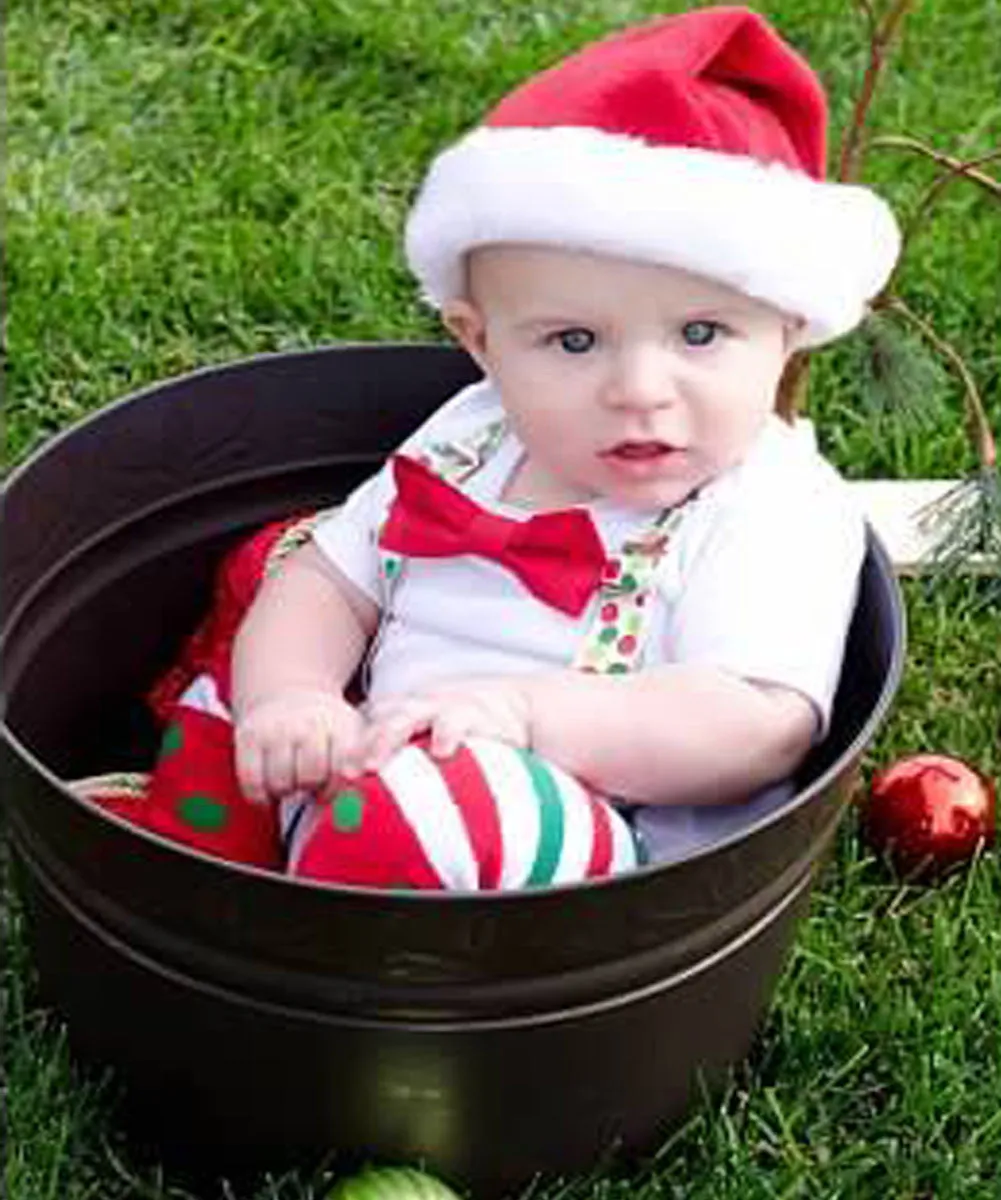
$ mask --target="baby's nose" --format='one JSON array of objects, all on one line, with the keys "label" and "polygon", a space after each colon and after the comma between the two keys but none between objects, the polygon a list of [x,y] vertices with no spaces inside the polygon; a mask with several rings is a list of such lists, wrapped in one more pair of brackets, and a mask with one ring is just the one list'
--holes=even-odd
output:
[{"label": "baby's nose", "polygon": [[657,349],[637,352],[623,359],[618,365],[609,393],[613,405],[621,407],[652,409],[667,407],[676,402],[676,381],[670,355]]}]

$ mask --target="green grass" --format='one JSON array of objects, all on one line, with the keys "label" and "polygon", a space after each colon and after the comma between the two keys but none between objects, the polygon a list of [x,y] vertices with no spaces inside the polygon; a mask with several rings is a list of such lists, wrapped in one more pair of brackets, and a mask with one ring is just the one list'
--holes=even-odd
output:
[{"label": "green grass", "polygon": [[[437,324],[418,304],[397,250],[403,213],[428,157],[522,76],[604,30],[675,5],[636,0],[239,0],[15,0],[8,17],[7,296],[7,460],[12,461],[86,412],[150,380],[248,353],[339,340],[438,337]],[[998,1200],[1001,1190],[1001,869],[997,852],[934,888],[901,887],[865,852],[849,819],[800,933],[757,1052],[723,1097],[709,1100],[646,1168],[553,1185],[550,1200],[843,1197],[890,1200]],[[186,1192],[126,1144],[116,1126],[116,1087],[81,1081],[70,1064],[58,1023],[37,1007],[16,902],[4,916],[5,1194],[13,1200],[166,1200]],[[893,715],[870,754],[872,763],[928,747],[963,755],[997,778],[1001,771],[998,612],[978,604],[974,585],[958,580],[936,594],[907,587],[911,637],[908,673]],[[875,113],[878,130],[917,134],[939,148],[977,155],[1001,143],[1001,7],[996,0],[925,1],[912,16]],[[1001,427],[1001,211],[982,192],[960,185],[946,194],[937,224],[916,242],[900,283],[904,296],[963,350]],[[954,380],[944,371],[930,381],[931,415],[921,427],[897,428],[859,405],[852,347],[849,343],[817,356],[810,401],[825,449],[849,475],[952,476],[970,467]],[[862,28],[850,4],[831,0],[782,0],[762,6],[823,72],[837,122],[847,113],[864,59]],[[906,209],[932,177],[927,164],[889,152],[872,156],[866,176]],[[311,1200],[322,1193],[309,1179],[263,1183],[252,1200]]]}]

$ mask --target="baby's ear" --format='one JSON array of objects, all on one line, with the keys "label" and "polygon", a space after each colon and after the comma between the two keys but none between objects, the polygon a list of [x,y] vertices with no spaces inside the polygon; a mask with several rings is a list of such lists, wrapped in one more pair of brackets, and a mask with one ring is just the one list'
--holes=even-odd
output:
[{"label": "baby's ear", "polygon": [[462,298],[455,298],[445,302],[441,309],[441,318],[444,324],[466,351],[486,371],[486,324],[482,313],[478,306],[470,300]]},{"label": "baby's ear", "polygon": [[789,316],[784,324],[784,342],[785,352],[787,357],[800,348],[802,343],[802,339],[807,323],[806,319],[798,316]]}]

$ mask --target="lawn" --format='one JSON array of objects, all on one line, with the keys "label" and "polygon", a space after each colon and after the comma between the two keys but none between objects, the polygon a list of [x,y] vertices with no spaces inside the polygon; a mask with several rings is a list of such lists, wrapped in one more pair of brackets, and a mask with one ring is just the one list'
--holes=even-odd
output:
[{"label": "lawn", "polygon": [[[403,213],[430,153],[469,125],[518,79],[600,32],[678,5],[642,0],[83,0],[12,0],[7,22],[6,457],[10,463],[87,412],[152,380],[251,353],[338,341],[440,338],[436,322],[419,304],[396,249]],[[997,851],[933,888],[900,885],[861,845],[850,815],[799,935],[754,1059],[641,1169],[617,1168],[533,1194],[551,1199],[845,1197],[854,1200],[998,1200],[1001,1188],[1001,859]],[[5,1193],[12,1200],[181,1200],[183,1187],[126,1143],[116,1125],[116,1085],[81,1080],[69,1062],[58,1022],[36,1006],[17,905],[9,893],[2,909]],[[910,647],[905,685],[867,766],[926,748],[956,753],[1001,776],[998,609],[971,580],[955,579],[935,590],[907,584]],[[995,0],[924,1],[911,16],[875,107],[874,126],[881,133],[910,133],[942,151],[973,157],[1001,145],[1001,5]],[[984,394],[995,429],[1001,428],[1001,207],[975,186],[956,185],[944,194],[935,224],[915,239],[900,280],[901,294],[961,350]],[[816,355],[809,403],[824,449],[849,477],[951,477],[970,470],[958,385],[948,369],[927,374],[922,419],[902,424],[861,404],[857,348],[849,343]],[[830,90],[836,126],[846,119],[865,63],[864,23],[852,4],[838,0],[778,0],[761,6],[819,68]],[[874,150],[865,175],[906,212],[933,177],[928,164],[912,154]],[[320,1200],[322,1185],[305,1177],[270,1181],[237,1200]]]}]

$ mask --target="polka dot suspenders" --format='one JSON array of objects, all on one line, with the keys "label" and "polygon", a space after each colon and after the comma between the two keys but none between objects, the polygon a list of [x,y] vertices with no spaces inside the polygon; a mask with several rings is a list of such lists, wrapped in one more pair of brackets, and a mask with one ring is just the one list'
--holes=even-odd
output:
[{"label": "polka dot suspenders", "polygon": [[629,672],[641,664],[650,623],[656,572],[673,534],[681,519],[682,508],[662,510],[650,527],[636,537],[625,542],[619,555],[610,557],[606,564],[595,614],[572,663],[575,668],[590,672],[617,674]]},{"label": "polka dot suspenders", "polygon": [[[684,511],[685,506],[663,510],[648,528],[624,543],[620,553],[607,559],[594,616],[570,665],[583,671],[614,674],[632,671],[641,664],[649,627],[656,572]],[[419,460],[451,485],[459,485],[484,466],[497,450],[507,432],[507,422],[498,419],[463,441],[438,443],[426,448]],[[388,607],[405,565],[402,556],[382,551],[380,557],[384,612]]]}]

